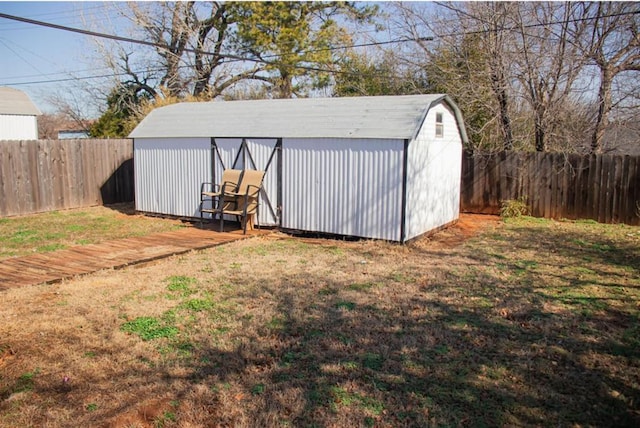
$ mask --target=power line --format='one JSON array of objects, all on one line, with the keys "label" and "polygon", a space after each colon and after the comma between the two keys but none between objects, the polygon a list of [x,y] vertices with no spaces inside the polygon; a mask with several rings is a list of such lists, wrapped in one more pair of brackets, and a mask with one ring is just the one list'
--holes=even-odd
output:
[{"label": "power line", "polygon": [[[17,16],[0,13],[0,18],[14,20],[40,26],[102,38],[144,45],[166,49],[165,45],[155,42],[151,42],[143,40],[92,31],[45,22]],[[423,37],[418,39],[406,38],[386,41],[365,43],[314,49],[303,51],[307,53],[331,50],[339,50],[357,47],[364,47],[416,41],[429,41],[434,39],[431,37]],[[259,59],[224,53],[220,54],[193,48],[185,48],[184,51],[194,53],[208,55],[218,55],[222,57],[242,61],[247,61],[271,64],[263,59]],[[278,55],[268,55],[262,58],[278,57]]]},{"label": "power line", "polygon": [[[167,47],[158,43],[109,34],[80,29],[22,17],[0,13],[0,18],[3,18],[59,30],[72,32],[90,36],[143,45],[164,49]],[[185,52],[195,53],[205,55],[217,55],[228,60],[225,63],[241,61],[245,61],[270,65],[277,65],[277,62],[267,61],[266,58],[277,58],[279,55],[267,55],[261,58],[255,58],[247,57],[231,54],[218,54],[198,49],[189,48],[185,48]],[[416,39],[403,38],[394,40],[321,48],[305,51],[307,53],[319,51],[348,49],[358,47],[364,47],[416,41]],[[98,76],[90,76],[75,78],[56,79],[17,83],[3,83],[6,85],[20,85],[50,83],[56,83],[77,80],[84,80],[108,77],[111,75],[100,75]],[[312,71],[348,74],[355,74],[352,72],[336,70],[312,66],[295,65],[294,68]],[[417,39],[421,41],[427,41],[432,40],[431,36]],[[125,75],[128,73],[115,73],[110,76]]]},{"label": "power line", "polygon": [[[84,35],[149,46],[164,49],[168,47],[160,43],[86,30],[7,14],[0,13],[0,18],[12,20],[59,30],[72,32]],[[278,62],[268,61],[264,58],[276,58],[280,55],[273,54],[259,58],[253,58],[233,54],[217,53],[191,48],[184,48],[185,52],[194,53],[202,55],[217,55],[222,58],[226,58],[225,63],[245,61],[270,65],[278,65]],[[419,37],[417,38],[404,38],[391,40],[314,49],[305,51],[307,53],[321,51],[330,51],[362,47],[378,46],[399,43],[425,41],[433,41],[434,37]],[[603,18],[640,14],[640,11],[626,12],[595,17],[577,18],[553,22],[530,24],[520,27],[514,26],[499,29],[499,31],[511,31],[523,28],[529,28],[592,20]],[[17,83],[5,83],[5,85],[20,85],[63,82],[77,80],[85,80],[124,75],[130,75],[130,73],[114,73],[107,75],[90,76]],[[294,65],[293,68],[298,69],[339,74],[359,74],[351,72],[313,66],[299,65]],[[440,38],[472,34],[480,34],[492,31],[485,29],[472,31],[457,32],[445,34],[437,34],[434,36]]]},{"label": "power line", "polygon": [[[533,24],[529,24],[520,26],[516,25],[498,28],[497,31],[510,31],[519,30],[522,28],[526,29],[539,27],[543,27],[555,25],[591,21],[606,18],[634,15],[640,14],[640,10],[618,13],[580,18],[576,18],[545,22]],[[493,29],[482,29],[480,30],[473,30],[454,33],[436,34],[437,39],[438,38],[469,35],[486,33],[494,31]],[[481,22],[486,23],[484,19],[465,13],[467,15],[471,18]]]},{"label": "power line", "polygon": [[[154,47],[167,48],[162,44],[115,35],[97,32],[50,23],[17,16],[0,13],[0,18],[3,18],[45,27],[96,37],[109,39],[113,40],[145,45]],[[211,55],[212,53],[200,50],[199,49],[185,48],[185,51],[193,53]]]},{"label": "power line", "polygon": [[[45,13],[29,14],[31,18],[46,18],[51,19],[61,17],[64,22],[61,22],[59,18],[55,20],[61,24],[67,24],[82,22],[88,13],[101,10],[107,10],[108,5],[100,5],[89,7],[85,2],[80,9],[76,8],[67,10],[53,11]],[[11,25],[15,23],[8,22],[6,23],[0,23],[0,31],[16,31],[27,30],[30,28],[28,27],[18,25],[11,27]],[[73,3],[77,5],[82,3]],[[93,19],[97,20],[98,18]]]},{"label": "power line", "polygon": [[[143,40],[103,33],[65,26],[37,20],[0,13],[0,18],[3,18],[45,27],[66,31],[102,38],[162,48],[167,48],[163,44]],[[306,50],[305,53],[329,50],[336,50],[347,49],[355,47],[363,47],[415,41],[416,39],[410,38],[402,38],[393,40],[331,47]],[[234,59],[258,62],[267,62],[262,60],[230,54],[217,54],[223,57]],[[215,55],[215,53],[198,49],[189,48],[185,48],[186,52],[210,55]],[[433,39],[432,37],[422,37],[417,40],[424,41],[429,41]],[[277,57],[277,55],[269,55],[268,57]]]},{"label": "power line", "polygon": [[[74,77],[55,79],[44,80],[25,82],[4,82],[0,83],[1,86],[12,86],[29,85],[51,83],[60,83],[72,81],[89,80],[101,78],[114,77],[119,76],[130,75],[127,73],[121,72],[119,73],[113,73],[101,75],[88,76],[78,77]],[[146,70],[139,70],[132,73],[140,73]],[[148,70],[149,72],[154,70]]]}]

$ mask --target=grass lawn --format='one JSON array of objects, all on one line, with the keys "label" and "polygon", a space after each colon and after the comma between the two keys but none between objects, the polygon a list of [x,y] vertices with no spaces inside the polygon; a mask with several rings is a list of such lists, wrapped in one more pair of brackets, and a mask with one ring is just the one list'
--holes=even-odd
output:
[{"label": "grass lawn", "polygon": [[132,204],[118,204],[107,207],[103,206],[50,212],[18,217],[0,218],[0,260],[11,257],[54,251],[76,245],[83,245],[97,243],[106,240],[124,238],[174,230],[180,227],[180,222],[167,220],[159,221],[158,219],[135,214]]},{"label": "grass lawn", "polygon": [[0,333],[0,426],[44,426],[179,427],[212,426],[262,427],[535,426],[640,426],[640,227],[524,218],[486,224],[468,240],[457,227],[404,246],[368,241],[304,240],[277,234],[243,241],[117,271],[105,271],[58,284],[11,289],[2,293]]}]

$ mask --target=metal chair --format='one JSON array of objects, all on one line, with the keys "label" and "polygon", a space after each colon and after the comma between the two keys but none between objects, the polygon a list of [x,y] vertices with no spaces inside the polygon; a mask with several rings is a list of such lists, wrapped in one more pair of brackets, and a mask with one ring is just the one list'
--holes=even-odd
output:
[{"label": "metal chair", "polygon": [[220,230],[224,231],[224,215],[234,215],[240,220],[243,230],[243,234],[246,234],[247,226],[255,219],[259,229],[259,221],[258,217],[259,211],[259,198],[265,173],[264,171],[254,170],[243,170],[238,187],[235,191],[229,189],[233,186],[223,186],[222,191],[222,197],[219,199],[219,203],[214,212],[220,216]]},{"label": "metal chair", "polygon": [[225,169],[222,174],[220,185],[209,182],[204,182],[201,184],[200,197],[200,223],[203,225],[204,213],[208,213],[215,214],[219,205],[224,203],[223,196],[225,192],[237,192],[242,170],[232,169]]}]

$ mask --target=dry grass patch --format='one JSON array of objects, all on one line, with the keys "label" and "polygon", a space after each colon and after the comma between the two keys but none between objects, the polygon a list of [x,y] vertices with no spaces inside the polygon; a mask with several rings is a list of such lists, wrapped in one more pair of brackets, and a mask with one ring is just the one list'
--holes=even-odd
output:
[{"label": "dry grass patch", "polygon": [[465,230],[452,229],[405,246],[370,241],[350,242],[293,239],[282,235],[255,238],[119,271],[106,271],[59,284],[4,291],[0,330],[0,426],[111,426],[115,427],[268,426],[434,426],[484,425],[637,426],[640,421],[640,304],[640,232],[638,228],[524,218],[490,225],[461,245],[451,246],[461,236],[469,237]]},{"label": "dry grass patch", "polygon": [[159,219],[136,214],[132,204],[116,204],[109,206],[101,206],[50,212],[18,217],[0,218],[0,260],[6,258],[53,251],[76,245],[83,245],[101,242],[108,240],[146,235],[152,233],[170,231],[181,227],[181,222],[175,220]]}]

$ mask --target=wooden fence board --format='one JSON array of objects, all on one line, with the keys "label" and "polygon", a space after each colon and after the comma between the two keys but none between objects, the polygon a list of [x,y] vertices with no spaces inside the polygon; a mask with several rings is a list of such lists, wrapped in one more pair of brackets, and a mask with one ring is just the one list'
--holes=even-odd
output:
[{"label": "wooden fence board", "polygon": [[640,156],[616,155],[596,155],[584,156],[555,153],[532,153],[504,152],[492,155],[467,153],[463,155],[463,165],[461,189],[461,208],[463,212],[480,213],[498,213],[502,200],[525,197],[532,215],[550,218],[591,219],[607,223],[625,223],[633,225],[640,225]]},{"label": "wooden fence board", "polygon": [[87,140],[0,141],[0,217],[19,215],[102,204],[105,199],[110,203],[133,201],[133,145],[131,140]]},{"label": "wooden fence board", "polygon": [[[636,218],[640,218],[640,185],[637,183],[640,183],[640,157],[630,158],[630,161],[628,188],[635,190],[635,193],[628,195],[627,200],[628,208],[626,211],[627,216]],[[626,223],[632,224],[630,221]]]}]

